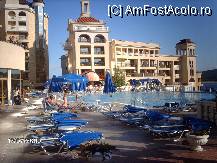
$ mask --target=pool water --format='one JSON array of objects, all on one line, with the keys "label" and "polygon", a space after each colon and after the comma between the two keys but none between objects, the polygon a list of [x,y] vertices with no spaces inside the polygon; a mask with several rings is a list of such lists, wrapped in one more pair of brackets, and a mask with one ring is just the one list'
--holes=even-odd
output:
[{"label": "pool water", "polygon": [[[82,100],[89,103],[96,103],[96,100],[100,100],[102,102],[116,102],[128,104],[134,104],[138,106],[150,106],[148,107],[157,106],[161,106],[165,104],[167,102],[177,102],[181,104],[182,105],[188,103],[193,103],[202,99],[210,100],[215,98],[216,97],[212,94],[206,93],[190,93],[170,92],[119,92],[112,94],[112,96],[108,94],[87,94],[79,98]],[[74,97],[72,97],[68,100],[73,100],[74,102]]]}]

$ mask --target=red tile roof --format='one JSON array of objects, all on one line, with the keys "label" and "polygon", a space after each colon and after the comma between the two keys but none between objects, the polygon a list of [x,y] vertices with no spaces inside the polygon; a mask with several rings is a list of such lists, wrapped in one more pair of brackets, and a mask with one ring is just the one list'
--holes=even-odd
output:
[{"label": "red tile roof", "polygon": [[77,19],[76,22],[79,23],[92,22],[98,22],[100,21],[92,17],[81,17]]}]

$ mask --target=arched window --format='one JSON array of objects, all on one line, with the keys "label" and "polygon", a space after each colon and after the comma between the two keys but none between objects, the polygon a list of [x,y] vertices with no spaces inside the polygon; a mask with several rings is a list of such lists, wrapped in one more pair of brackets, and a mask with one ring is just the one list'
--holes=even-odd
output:
[{"label": "arched window", "polygon": [[90,44],[91,41],[90,36],[86,35],[80,35],[78,39],[78,42],[89,42]]},{"label": "arched window", "polygon": [[22,11],[20,13],[19,11],[19,16],[26,16],[26,13]]},{"label": "arched window", "polygon": [[9,11],[8,14],[11,18],[16,17],[16,13],[13,11]]},{"label": "arched window", "polygon": [[106,41],[104,36],[102,35],[96,35],[94,39],[94,43],[105,43],[105,41]]}]

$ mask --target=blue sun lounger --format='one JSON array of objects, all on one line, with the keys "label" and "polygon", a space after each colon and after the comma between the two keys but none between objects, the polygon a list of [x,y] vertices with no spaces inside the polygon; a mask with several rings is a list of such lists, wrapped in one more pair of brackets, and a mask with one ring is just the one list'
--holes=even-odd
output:
[{"label": "blue sun lounger", "polygon": [[86,143],[92,141],[98,141],[102,139],[103,137],[102,133],[101,132],[91,131],[75,131],[73,132],[68,132],[62,133],[60,137],[59,138],[54,135],[48,136],[44,136],[40,138],[40,145],[43,150],[49,155],[50,155],[47,149],[47,148],[52,147],[58,146],[56,145],[63,143],[59,147],[58,153],[61,152],[61,148],[62,150],[64,146],[68,149],[72,150],[80,146],[81,144]]},{"label": "blue sun lounger", "polygon": [[83,143],[95,140],[100,140],[103,136],[101,132],[91,131],[75,131],[77,132],[67,133],[63,133],[63,135],[60,139],[61,142],[66,143],[67,143],[67,145],[69,149],[73,149],[79,146]]}]

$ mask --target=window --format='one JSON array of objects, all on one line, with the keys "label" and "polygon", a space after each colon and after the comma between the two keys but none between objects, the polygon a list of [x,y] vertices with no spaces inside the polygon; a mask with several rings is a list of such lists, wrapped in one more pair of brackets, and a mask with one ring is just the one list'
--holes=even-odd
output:
[{"label": "window", "polygon": [[1,69],[0,67],[0,78],[7,78],[8,77],[8,73],[7,69]]},{"label": "window", "polygon": [[83,66],[91,66],[91,58],[81,58],[80,61],[80,65]]},{"label": "window", "polygon": [[175,82],[178,83],[180,82],[180,79],[175,79]]},{"label": "window", "polygon": [[16,21],[8,21],[8,25],[12,26],[16,26]]},{"label": "window", "polygon": [[141,60],[141,66],[144,67],[149,67],[149,60]]},{"label": "window", "polygon": [[25,59],[28,60],[29,58],[29,53],[27,51],[25,54]]},{"label": "window", "polygon": [[20,71],[18,70],[11,70],[11,78],[14,79],[20,79]]},{"label": "window", "polygon": [[178,61],[174,61],[174,65],[179,65],[180,63]]},{"label": "window", "polygon": [[26,26],[26,22],[19,22],[19,26]]},{"label": "window", "polygon": [[90,44],[91,40],[90,37],[87,35],[80,35],[78,39],[78,42],[89,42]]},{"label": "window", "polygon": [[94,65],[97,66],[105,66],[105,59],[103,58],[95,58],[94,61]]},{"label": "window", "polygon": [[103,35],[96,35],[94,39],[94,43],[105,43],[105,39]]},{"label": "window", "polygon": [[194,76],[194,70],[192,68],[190,71],[190,76]]},{"label": "window", "polygon": [[81,46],[80,49],[80,54],[91,54],[91,50],[90,46]]},{"label": "window", "polygon": [[104,54],[104,47],[94,47],[94,54]]},{"label": "window", "polygon": [[159,67],[162,68],[166,67],[165,66],[165,62],[161,61],[159,63]]},{"label": "window", "polygon": [[9,11],[8,15],[12,18],[16,17],[16,13],[13,11]]},{"label": "window", "polygon": [[150,67],[155,67],[155,65],[154,60],[150,60]]},{"label": "window", "polygon": [[175,70],[175,74],[180,74],[180,70]]},{"label": "window", "polygon": [[29,70],[29,63],[27,61],[25,64],[25,70]]},{"label": "window", "polygon": [[154,54],[154,50],[150,50],[150,54]]},{"label": "window", "polygon": [[22,11],[19,13],[19,16],[26,16],[26,13]]},{"label": "window", "polygon": [[88,11],[88,3],[84,3],[84,12],[87,13]]}]

